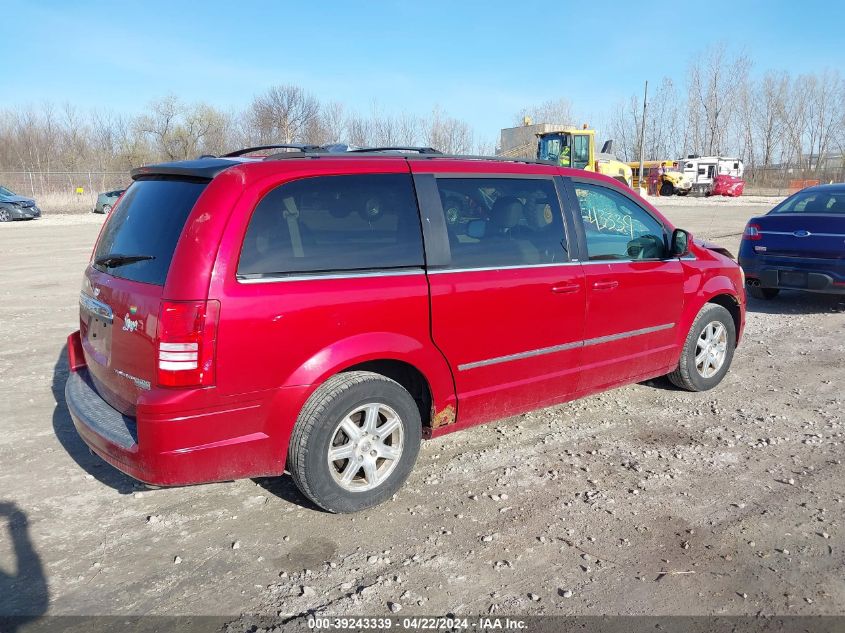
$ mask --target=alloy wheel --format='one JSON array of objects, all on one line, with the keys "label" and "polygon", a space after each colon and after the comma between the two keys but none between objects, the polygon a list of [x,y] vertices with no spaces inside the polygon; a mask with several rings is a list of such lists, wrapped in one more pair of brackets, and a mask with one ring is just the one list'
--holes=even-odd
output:
[{"label": "alloy wheel", "polygon": [[697,340],[695,362],[696,369],[702,377],[709,378],[716,374],[723,366],[727,353],[727,328],[719,321],[712,321],[705,326]]},{"label": "alloy wheel", "polygon": [[359,406],[344,417],[333,432],[327,456],[330,471],[336,483],[346,490],[353,492],[361,492],[375,489],[388,478],[398,464],[403,451],[404,435],[402,420],[394,410],[385,404],[375,402]]}]

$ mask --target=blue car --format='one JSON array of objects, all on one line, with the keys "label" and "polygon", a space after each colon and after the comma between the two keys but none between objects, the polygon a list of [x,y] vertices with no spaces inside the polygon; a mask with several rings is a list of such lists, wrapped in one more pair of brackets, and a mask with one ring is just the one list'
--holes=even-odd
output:
[{"label": "blue car", "polygon": [[34,219],[40,217],[41,211],[33,199],[24,196],[20,196],[0,185],[0,222],[8,222],[13,220]]},{"label": "blue car", "polygon": [[764,216],[751,218],[743,233],[739,256],[739,262],[745,273],[748,293],[757,299],[774,299],[781,288],[813,292],[845,294],[845,182],[806,188],[789,197]]}]

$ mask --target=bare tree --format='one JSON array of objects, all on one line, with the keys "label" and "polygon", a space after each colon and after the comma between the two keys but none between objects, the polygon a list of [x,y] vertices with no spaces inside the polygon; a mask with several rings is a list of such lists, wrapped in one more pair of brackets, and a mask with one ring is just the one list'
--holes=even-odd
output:
[{"label": "bare tree", "polygon": [[311,126],[307,134],[307,141],[321,145],[343,142],[346,137],[346,118],[344,105],[338,102],[331,102],[320,108],[319,116],[312,121]]},{"label": "bare tree", "polygon": [[427,145],[449,154],[468,154],[473,150],[474,140],[472,130],[466,122],[449,117],[442,112],[439,108],[435,108],[430,117],[423,122],[423,136]]},{"label": "bare tree", "polygon": [[524,108],[518,112],[514,119],[513,125],[517,127],[523,125],[524,121],[527,117],[531,119],[533,123],[544,123],[562,125],[574,125],[571,104],[567,99],[559,98]]},{"label": "bare tree", "polygon": [[836,132],[834,136],[834,141],[841,159],[845,154],[845,82],[841,82],[838,100],[839,106],[838,123],[836,123],[834,128]]},{"label": "bare tree", "polygon": [[348,141],[351,145],[362,146],[366,146],[370,144],[370,140],[373,137],[372,124],[371,120],[358,114],[351,114],[346,121],[346,129]]},{"label": "bare tree", "polygon": [[173,132],[180,109],[180,104],[175,95],[171,95],[150,104],[150,112],[139,119],[137,123],[139,132],[150,137],[157,150],[170,160],[185,158],[178,154],[178,148],[174,147],[173,140]]},{"label": "bare tree", "polygon": [[[684,108],[680,101],[673,81],[666,76],[649,98],[644,143],[644,152],[647,159],[676,159],[684,150],[684,140],[686,132],[686,121],[684,115]],[[639,159],[639,142],[642,123],[642,102],[639,95],[632,95],[627,102],[618,103],[611,116],[608,128],[614,141],[616,155],[624,161],[634,161]]]},{"label": "bare tree", "polygon": [[777,148],[782,146],[782,136],[784,128],[784,98],[788,90],[788,80],[782,75],[767,73],[758,85],[751,106],[751,115],[753,119],[754,134],[756,139],[762,165],[768,167],[774,163]]},{"label": "bare tree", "polygon": [[247,126],[252,140],[258,144],[285,143],[306,142],[308,132],[312,130],[320,112],[319,103],[316,98],[306,92],[300,87],[292,85],[282,85],[273,87],[264,93],[255,97],[247,111]]},{"label": "bare tree", "polygon": [[742,55],[729,59],[725,46],[721,44],[705,50],[703,54],[696,57],[690,68],[688,90],[688,115],[692,136],[693,149],[698,153],[711,154],[718,154],[726,151],[729,144],[728,137],[738,105],[738,87],[746,82],[751,61]]},{"label": "bare tree", "polygon": [[640,134],[641,121],[640,114],[642,110],[641,101],[635,96],[631,96],[627,102],[618,102],[611,116],[608,128],[614,140],[616,154],[622,161],[632,161],[638,159],[638,141]]},{"label": "bare tree", "polygon": [[157,152],[171,160],[182,160],[192,158],[205,153],[218,153],[224,150],[227,144],[230,125],[226,115],[206,104],[198,104],[191,106],[185,106],[174,96],[169,96],[150,104],[150,113],[137,120],[137,128],[141,133],[149,137]]},{"label": "bare tree", "polygon": [[783,104],[783,117],[785,129],[784,140],[786,144],[784,155],[787,164],[793,164],[803,168],[804,159],[803,142],[807,126],[807,106],[809,98],[807,91],[807,76],[799,76],[790,86]]},{"label": "bare tree", "polygon": [[[298,86],[280,84],[256,96],[243,111],[222,111],[208,104],[186,104],[171,95],[150,103],[139,116],[105,111],[85,111],[68,104],[58,107],[47,104],[0,108],[0,170],[34,172],[32,189],[50,172],[98,170],[122,172],[147,162],[192,158],[202,153],[218,154],[237,147],[284,142],[330,143],[343,141],[357,145],[429,145],[448,153],[494,153],[494,144],[478,138],[469,122],[451,117],[438,107],[424,118],[407,111],[389,112],[375,104],[365,113],[351,112],[339,102],[322,103]],[[828,156],[845,153],[845,82],[836,70],[791,78],[787,73],[770,72],[752,79],[750,60],[742,55],[730,55],[722,45],[699,53],[690,67],[687,85],[681,88],[670,78],[663,78],[650,93],[645,144],[648,159],[678,158],[687,152],[739,154],[751,168],[785,164],[804,169],[823,171]],[[636,94],[612,107],[604,127],[615,141],[616,154],[624,160],[637,160],[642,107],[641,95]],[[559,99],[524,108],[514,119],[518,126],[527,115],[537,123],[574,124],[570,101]]]},{"label": "bare tree", "polygon": [[828,151],[833,143],[836,130],[836,125],[841,117],[843,106],[841,99],[842,83],[838,73],[826,71],[819,77],[814,76],[807,82],[810,86],[807,113],[807,127],[810,162],[809,167],[818,171]]}]

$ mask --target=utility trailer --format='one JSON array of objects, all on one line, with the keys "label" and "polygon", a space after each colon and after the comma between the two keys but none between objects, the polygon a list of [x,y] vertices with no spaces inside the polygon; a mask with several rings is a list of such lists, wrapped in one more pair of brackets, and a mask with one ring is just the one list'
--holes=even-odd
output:
[{"label": "utility trailer", "polygon": [[700,194],[736,196],[741,195],[744,185],[744,163],[738,158],[734,157],[689,155],[682,162],[682,172],[692,183],[691,192]]}]

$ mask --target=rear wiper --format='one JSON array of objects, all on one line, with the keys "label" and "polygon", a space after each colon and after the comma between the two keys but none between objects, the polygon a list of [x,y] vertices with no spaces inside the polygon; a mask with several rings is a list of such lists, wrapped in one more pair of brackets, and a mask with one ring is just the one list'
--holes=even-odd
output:
[{"label": "rear wiper", "polygon": [[155,259],[155,257],[151,255],[129,255],[114,253],[95,258],[95,265],[104,266],[107,268],[113,268],[136,262]]}]

